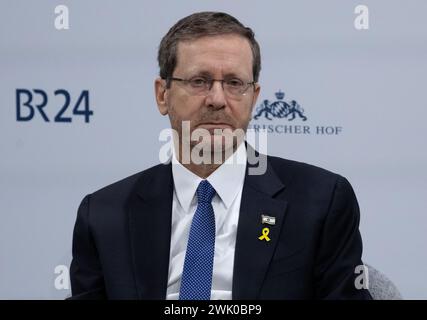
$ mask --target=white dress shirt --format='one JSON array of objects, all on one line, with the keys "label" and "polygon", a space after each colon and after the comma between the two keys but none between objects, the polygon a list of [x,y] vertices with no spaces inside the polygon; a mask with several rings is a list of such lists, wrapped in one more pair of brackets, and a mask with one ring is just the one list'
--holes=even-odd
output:
[{"label": "white dress shirt", "polygon": [[[216,231],[211,296],[211,300],[232,300],[232,285],[234,258],[237,229],[243,185],[245,176],[247,158],[245,144],[241,143],[236,152],[211,174],[207,179],[216,191],[212,201],[215,217]],[[173,151],[172,160],[172,170],[174,185],[172,212],[171,240],[167,295],[168,300],[178,300],[186,250],[192,220],[197,207],[197,201],[196,190],[202,179],[179,163]]]}]

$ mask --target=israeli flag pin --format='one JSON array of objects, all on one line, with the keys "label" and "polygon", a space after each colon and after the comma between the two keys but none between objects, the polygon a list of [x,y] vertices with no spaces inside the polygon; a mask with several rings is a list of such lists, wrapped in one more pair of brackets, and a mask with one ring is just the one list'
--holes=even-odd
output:
[{"label": "israeli flag pin", "polygon": [[266,215],[261,215],[262,219],[262,224],[276,225],[275,224],[276,222],[275,217],[270,216]]}]

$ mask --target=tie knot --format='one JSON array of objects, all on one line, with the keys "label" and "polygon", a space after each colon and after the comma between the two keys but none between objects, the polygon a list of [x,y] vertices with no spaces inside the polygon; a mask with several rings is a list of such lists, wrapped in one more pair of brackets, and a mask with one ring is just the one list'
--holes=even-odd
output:
[{"label": "tie knot", "polygon": [[198,200],[198,203],[204,202],[211,203],[212,199],[215,194],[216,191],[215,190],[210,183],[206,180],[202,180],[199,185],[196,192]]}]

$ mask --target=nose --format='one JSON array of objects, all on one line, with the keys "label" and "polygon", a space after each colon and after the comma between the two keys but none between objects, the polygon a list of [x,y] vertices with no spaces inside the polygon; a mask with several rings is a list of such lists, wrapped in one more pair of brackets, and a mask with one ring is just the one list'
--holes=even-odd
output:
[{"label": "nose", "polygon": [[217,109],[222,108],[224,107],[226,103],[225,94],[221,81],[214,81],[211,88],[208,93],[206,98],[206,102],[208,106],[211,106]]}]

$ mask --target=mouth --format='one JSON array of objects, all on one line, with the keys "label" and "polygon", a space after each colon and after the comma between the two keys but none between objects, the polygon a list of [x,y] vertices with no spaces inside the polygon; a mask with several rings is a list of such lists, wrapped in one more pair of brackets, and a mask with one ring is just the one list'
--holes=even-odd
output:
[{"label": "mouth", "polygon": [[205,122],[207,123],[202,123],[197,126],[197,127],[202,128],[209,130],[216,129],[229,129],[233,130],[233,128],[230,124],[221,122]]}]

